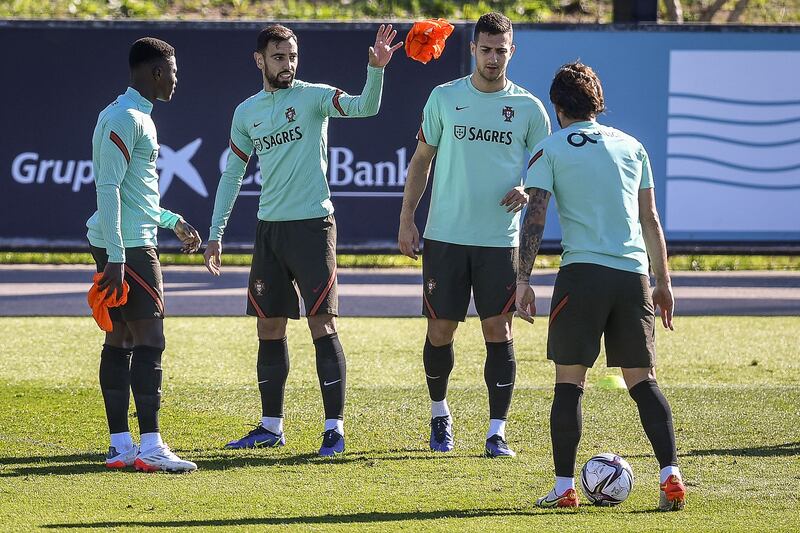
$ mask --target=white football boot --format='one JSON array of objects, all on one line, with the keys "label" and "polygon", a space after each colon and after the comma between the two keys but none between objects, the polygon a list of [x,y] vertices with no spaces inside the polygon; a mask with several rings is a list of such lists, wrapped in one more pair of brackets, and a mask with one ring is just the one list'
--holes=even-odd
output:
[{"label": "white football boot", "polygon": [[166,444],[162,444],[140,452],[136,457],[134,462],[134,466],[136,470],[144,472],[153,472],[162,471],[176,473],[191,472],[197,470],[197,465],[193,462],[180,459]]},{"label": "white football boot", "polygon": [[110,469],[120,469],[131,466],[133,465],[139,450],[138,446],[134,444],[134,445],[126,450],[119,451],[114,447],[110,445],[106,460],[106,466]]}]

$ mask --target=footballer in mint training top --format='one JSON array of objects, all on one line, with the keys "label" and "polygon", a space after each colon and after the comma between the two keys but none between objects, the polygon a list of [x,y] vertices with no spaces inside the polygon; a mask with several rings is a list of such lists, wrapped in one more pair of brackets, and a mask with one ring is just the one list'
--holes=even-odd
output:
[{"label": "footballer in mint training top", "polygon": [[365,84],[360,96],[351,96],[330,85],[309,83],[295,79],[298,63],[298,38],[290,29],[280,25],[271,25],[259,32],[253,57],[262,75],[263,89],[239,105],[234,112],[230,138],[230,152],[217,191],[208,247],[205,254],[207,267],[212,274],[218,275],[221,267],[222,237],[240,187],[247,163],[252,153],[257,154],[262,177],[254,250],[247,293],[247,314],[257,317],[259,347],[256,365],[262,411],[261,424],[244,436],[225,445],[232,449],[283,446],[283,400],[289,364],[286,330],[287,318],[300,318],[300,293],[316,353],[316,364],[325,413],[324,435],[319,455],[331,456],[344,451],[343,415],[346,385],[345,355],[336,330],[338,307],[336,267],[336,227],[327,179],[327,129],[329,117],[366,117],[376,115],[380,106],[384,68],[402,43],[391,44],[396,34],[391,25],[381,25],[369,53]]},{"label": "footballer in mint training top", "polygon": [[[87,222],[90,249],[97,268],[97,289],[120,295],[126,281],[129,287],[125,304],[107,309],[112,331],[106,331],[100,358],[99,377],[109,427],[110,443],[105,465],[113,470],[133,466],[138,470],[183,472],[196,470],[196,463],[179,458],[162,440],[159,421],[162,375],[162,355],[165,345],[163,321],[165,311],[162,276],[157,249],[157,231],[158,227],[173,229],[187,253],[197,251],[202,241],[195,229],[178,215],[161,207],[156,164],[159,149],[155,126],[150,115],[155,101],[170,102],[177,84],[177,66],[174,47],[162,40],[146,37],[134,42],[129,51],[130,86],[99,114],[92,140],[94,172],[97,196],[97,210]],[[130,432],[128,411],[131,392],[134,397],[139,428],[140,445],[134,443]]]},{"label": "footballer in mint training top", "polygon": [[300,220],[327,216],[334,211],[326,178],[327,166],[327,129],[329,117],[353,118],[374,116],[379,111],[384,69],[368,66],[366,83],[360,96],[351,96],[332,86],[293,80],[288,88],[270,92],[262,90],[241,103],[234,112],[230,136],[230,151],[217,193],[209,241],[221,238],[240,188],[247,163],[253,151],[258,157],[263,182],[259,202],[258,219],[266,221]]},{"label": "footballer in mint training top", "polygon": [[429,213],[424,233],[422,311],[429,321],[422,356],[431,403],[431,450],[446,453],[454,448],[453,425],[446,397],[449,376],[454,364],[453,338],[459,322],[465,319],[472,295],[479,316],[486,347],[485,377],[489,402],[489,425],[486,435],[485,454],[491,457],[510,457],[515,455],[505,440],[505,425],[514,387],[516,366],[512,332],[520,212],[528,201],[521,184],[532,148],[550,133],[549,118],[540,100],[506,78],[507,66],[515,51],[511,20],[499,13],[485,13],[476,23],[470,48],[476,64],[471,75],[434,87],[424,108],[417,147],[408,167],[398,234],[400,252],[416,260],[420,236],[413,216],[424,192],[432,160],[436,159]]},{"label": "footballer in mint training top", "polygon": [[130,86],[126,91],[100,113],[92,138],[94,174],[96,184],[98,209],[86,223],[88,230],[87,236],[93,246],[106,249],[112,263],[125,263],[125,248],[157,245],[157,227],[173,229],[181,216],[161,207],[156,164],[159,148],[155,126],[150,114],[154,105]]},{"label": "footballer in mint training top", "polygon": [[508,79],[501,90],[489,93],[478,91],[468,76],[439,86],[433,90],[424,109],[422,124],[416,139],[437,148],[430,210],[424,234],[424,238],[456,244],[501,247],[518,246],[520,212],[508,212],[498,202],[511,188],[522,185],[528,153],[551,132],[549,118],[540,100]]}]

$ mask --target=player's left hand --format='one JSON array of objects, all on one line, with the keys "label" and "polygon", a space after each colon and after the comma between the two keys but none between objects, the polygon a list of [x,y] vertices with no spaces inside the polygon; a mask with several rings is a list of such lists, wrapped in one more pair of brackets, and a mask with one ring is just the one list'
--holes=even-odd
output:
[{"label": "player's left hand", "polygon": [[504,196],[500,203],[501,206],[508,206],[507,212],[518,212],[526,206],[529,198],[523,187],[519,186],[512,189]]},{"label": "player's left hand", "polygon": [[515,306],[516,306],[517,315],[524,320],[532,324],[536,313],[535,298],[535,294],[533,289],[528,282],[518,282],[516,288]]},{"label": "player's left hand", "polygon": [[381,68],[387,65],[391,59],[394,52],[402,46],[403,42],[401,41],[392,46],[392,42],[397,35],[397,31],[393,29],[392,24],[382,25],[378,29],[374,46],[369,48],[369,65],[373,67]]},{"label": "player's left hand", "polygon": [[201,244],[202,240],[197,230],[190,224],[182,219],[181,218],[175,226],[174,231],[177,237],[181,240],[182,244],[181,252],[185,253],[193,253],[197,251]]}]

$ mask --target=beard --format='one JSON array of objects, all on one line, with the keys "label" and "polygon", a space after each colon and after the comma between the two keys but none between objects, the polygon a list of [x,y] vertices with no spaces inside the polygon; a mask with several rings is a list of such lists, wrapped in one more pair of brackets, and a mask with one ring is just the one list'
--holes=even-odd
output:
[{"label": "beard", "polygon": [[[290,87],[294,79],[294,73],[290,71],[287,70],[276,73],[274,76],[269,72],[265,72],[265,74],[268,85],[277,89],[285,89]],[[286,73],[290,74],[290,77],[287,79],[281,79],[280,76]]]}]

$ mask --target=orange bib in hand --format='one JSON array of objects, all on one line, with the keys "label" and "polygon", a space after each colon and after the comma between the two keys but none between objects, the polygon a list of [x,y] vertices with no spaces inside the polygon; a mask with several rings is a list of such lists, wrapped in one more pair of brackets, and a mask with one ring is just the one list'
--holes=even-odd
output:
[{"label": "orange bib in hand", "polygon": [[438,59],[444,51],[446,38],[451,35],[454,30],[454,26],[444,19],[428,19],[421,21],[415,22],[405,40],[405,47],[407,56],[425,64],[433,59]]},{"label": "orange bib in hand", "polygon": [[107,296],[108,288],[104,290],[99,290],[98,283],[102,277],[103,273],[96,273],[93,277],[93,284],[87,295],[87,301],[92,310],[93,317],[102,331],[109,332],[113,331],[113,326],[108,309],[110,307],[116,307],[126,304],[129,290],[129,286],[127,282],[123,280],[121,297],[117,298],[115,292]]}]

